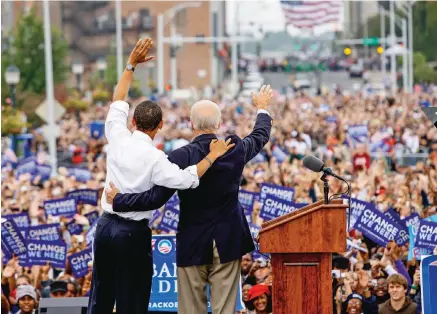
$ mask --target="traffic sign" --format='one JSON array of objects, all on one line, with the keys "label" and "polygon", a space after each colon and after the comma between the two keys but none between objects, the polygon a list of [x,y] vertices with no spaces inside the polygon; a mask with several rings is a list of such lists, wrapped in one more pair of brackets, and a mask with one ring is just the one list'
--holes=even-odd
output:
[{"label": "traffic sign", "polygon": [[[46,98],[38,107],[35,112],[43,121],[48,122],[48,107],[47,100]],[[65,109],[55,98],[54,103],[54,119],[57,120],[65,113]]]},{"label": "traffic sign", "polygon": [[375,37],[370,37],[366,38],[363,38],[363,45],[368,46],[375,46],[379,45],[379,38]]}]

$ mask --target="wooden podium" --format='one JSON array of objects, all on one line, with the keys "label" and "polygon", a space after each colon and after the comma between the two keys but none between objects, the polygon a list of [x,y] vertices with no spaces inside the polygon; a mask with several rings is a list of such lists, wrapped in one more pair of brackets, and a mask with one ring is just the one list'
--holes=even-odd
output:
[{"label": "wooden podium", "polygon": [[333,252],[346,252],[346,211],[347,205],[343,204],[341,200],[334,200],[329,204],[325,204],[322,200],[291,213],[264,223],[259,233],[260,252],[271,254],[273,282],[273,314],[311,314],[332,313],[333,296],[332,291],[332,264],[331,257]]}]

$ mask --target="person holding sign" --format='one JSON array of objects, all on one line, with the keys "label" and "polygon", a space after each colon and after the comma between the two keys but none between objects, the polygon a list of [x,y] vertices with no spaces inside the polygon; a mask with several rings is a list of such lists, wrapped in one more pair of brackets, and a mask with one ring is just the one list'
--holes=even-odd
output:
[{"label": "person holding sign", "polygon": [[[269,140],[272,121],[267,109],[273,94],[270,86],[263,86],[258,94],[253,96],[253,103],[258,110],[256,122],[253,130],[244,140],[235,135],[228,136],[236,146],[216,162],[202,178],[198,188],[177,192],[180,199],[180,212],[176,244],[176,253],[178,280],[178,314],[194,314],[207,312],[206,286],[209,282],[211,294],[211,307],[213,313],[235,313],[237,294],[241,273],[241,256],[254,250],[254,245],[248,224],[238,196],[241,178],[245,164],[255,157]],[[208,151],[209,142],[217,138],[215,134],[220,126],[221,113],[218,105],[208,100],[201,100],[193,105],[191,111],[191,124],[195,137],[191,143],[172,152],[169,156],[169,160],[184,168],[195,164],[204,158]],[[143,193],[118,194],[118,184],[112,186],[112,191],[106,190],[108,203],[113,203],[113,207],[116,212],[130,213],[134,211],[149,211],[160,207],[168,201],[177,190],[158,186]]]},{"label": "person holding sign", "polygon": [[[105,133],[108,143],[106,189],[110,180],[118,185],[122,192],[140,192],[158,185],[181,190],[197,187],[201,176],[207,171],[215,160],[235,145],[227,142],[210,139],[206,148],[207,153],[198,162],[183,170],[177,165],[170,162],[165,154],[153,145],[153,139],[163,124],[161,107],[151,101],[144,101],[136,106],[132,122],[136,130],[132,133],[127,127],[129,105],[125,99],[132,81],[135,68],[138,64],[144,63],[154,58],[147,55],[153,44],[152,39],[139,40],[129,57],[128,63],[115,90],[112,103],[105,122]],[[93,275],[88,308],[88,314],[104,314],[111,313],[115,302],[119,313],[140,314],[147,313],[151,289],[153,269],[151,237],[151,231],[148,225],[152,216],[152,212],[139,212],[119,213],[115,212],[104,196],[101,201],[104,213],[98,221],[93,245],[94,261]]]}]

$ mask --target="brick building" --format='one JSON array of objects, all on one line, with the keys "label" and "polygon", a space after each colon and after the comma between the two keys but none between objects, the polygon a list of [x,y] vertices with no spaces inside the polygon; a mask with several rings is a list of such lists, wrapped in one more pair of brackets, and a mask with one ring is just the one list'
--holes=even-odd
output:
[{"label": "brick building", "polygon": [[[96,70],[96,61],[102,58],[106,58],[109,54],[115,55],[115,36],[116,30],[115,1],[50,1],[51,20],[53,27],[58,27],[62,32],[70,47],[69,62],[71,63],[79,61],[85,65],[84,79]],[[217,57],[214,50],[222,48],[222,45],[188,43],[178,50],[177,57],[178,88],[184,88],[202,86],[209,84],[215,86],[224,77],[224,63],[222,59]],[[140,37],[152,37],[156,44],[157,24],[157,16],[165,12],[182,1],[122,1],[122,31],[123,51],[126,58],[132,48]],[[225,36],[225,1],[198,1],[202,4],[197,8],[188,8],[182,11],[171,21],[175,23],[177,34],[185,37],[206,36],[212,36],[215,28],[217,36]],[[2,1],[2,41],[7,31],[11,30],[20,16],[34,6],[38,15],[42,16],[42,1]],[[156,84],[156,66],[151,63],[149,68],[142,68],[135,72],[142,84],[153,79]],[[166,44],[164,52],[164,83],[170,83],[170,45]],[[170,23],[164,28],[164,36],[170,37]],[[217,25],[213,26],[214,14],[216,15]],[[152,54],[156,56],[156,45]]]}]

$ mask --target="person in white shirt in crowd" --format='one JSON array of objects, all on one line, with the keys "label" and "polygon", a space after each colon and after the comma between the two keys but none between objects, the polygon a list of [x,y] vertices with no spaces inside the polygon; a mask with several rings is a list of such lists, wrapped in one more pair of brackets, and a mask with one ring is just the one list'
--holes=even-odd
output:
[{"label": "person in white shirt in crowd", "polygon": [[[132,123],[136,129],[132,134],[127,127],[129,104],[124,101],[133,78],[133,73],[137,65],[152,60],[146,56],[153,44],[152,39],[138,41],[129,58],[128,63],[115,90],[113,100],[105,122],[105,134],[108,141],[107,170],[105,189],[109,188],[109,182],[114,182],[123,193],[133,193],[151,189],[155,185],[176,189],[196,188],[199,184],[199,179],[208,169],[214,161],[235,145],[223,141],[213,140],[210,145],[210,153],[200,162],[183,170],[168,160],[166,155],[153,145],[153,139],[163,124],[161,107],[151,101],[144,101],[137,106],[134,113]],[[152,233],[148,226],[153,211],[145,212],[115,213],[111,205],[106,202],[106,197],[101,198],[103,213],[98,222],[93,247],[94,254],[92,280],[88,309],[88,314],[103,314],[112,313],[115,302],[118,313],[141,314],[147,313],[151,289],[153,269],[151,237]]]},{"label": "person in white shirt in crowd", "polygon": [[16,297],[19,310],[16,314],[33,314],[35,313],[38,306],[37,298],[37,294],[34,287],[32,285],[28,284],[26,285],[22,285],[17,287]]}]

